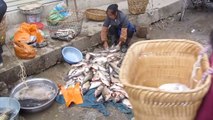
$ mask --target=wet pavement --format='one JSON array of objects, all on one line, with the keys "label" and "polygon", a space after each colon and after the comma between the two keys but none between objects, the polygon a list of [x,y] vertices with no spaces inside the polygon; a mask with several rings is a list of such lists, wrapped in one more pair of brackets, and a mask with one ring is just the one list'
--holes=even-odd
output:
[{"label": "wet pavement", "polygon": [[[213,21],[212,23],[213,16],[212,12],[200,11],[187,11],[184,21],[179,22],[179,15],[163,20],[153,24],[151,27],[149,35],[151,39],[178,39],[176,38],[184,39],[188,39],[192,40],[197,41],[205,45],[208,43],[209,33],[210,31],[213,27]],[[29,113],[22,113],[21,115],[24,119],[29,120],[71,120],[69,119],[78,120],[126,120],[128,119],[126,115],[120,112],[113,107],[108,107],[109,110],[111,114],[107,117],[104,116],[96,110],[95,109],[83,108],[75,106],[73,107],[67,108],[63,105],[57,104],[59,103],[54,103],[52,107],[42,112],[33,114]],[[70,69],[70,65],[69,65],[65,63],[61,63],[37,75],[30,77],[42,77],[50,79],[57,83],[63,84],[63,76],[65,76]],[[138,41],[143,40],[135,37],[133,40],[134,42]]]}]

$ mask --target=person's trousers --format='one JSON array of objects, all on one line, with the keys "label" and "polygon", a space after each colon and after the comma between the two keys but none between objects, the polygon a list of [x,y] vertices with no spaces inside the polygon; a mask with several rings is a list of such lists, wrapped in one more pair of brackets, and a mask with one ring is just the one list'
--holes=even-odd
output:
[{"label": "person's trousers", "polygon": [[2,55],[3,51],[2,45],[0,45],[0,65],[3,61]]},{"label": "person's trousers", "polygon": [[[109,30],[108,35],[110,42],[111,45],[115,44],[116,46],[119,42],[120,35],[119,34],[120,28],[115,26],[110,26]],[[130,42],[132,37],[133,37],[133,35],[135,31],[128,29],[127,30],[127,38],[125,43],[123,44],[128,45],[129,45]]]}]

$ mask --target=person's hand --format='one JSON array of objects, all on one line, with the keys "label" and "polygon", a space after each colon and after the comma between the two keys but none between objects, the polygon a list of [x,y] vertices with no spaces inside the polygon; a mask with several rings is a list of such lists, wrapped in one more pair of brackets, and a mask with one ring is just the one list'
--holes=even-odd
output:
[{"label": "person's hand", "polygon": [[109,46],[106,40],[103,45],[104,49],[109,49]]},{"label": "person's hand", "polygon": [[119,51],[121,47],[122,43],[119,39],[119,42],[115,47],[116,50]]},{"label": "person's hand", "polygon": [[121,47],[122,43],[122,41],[120,39],[118,45],[119,46]]},{"label": "person's hand", "polygon": [[114,44],[109,48],[111,49],[115,49],[115,45]]},{"label": "person's hand", "polygon": [[121,47],[119,44],[115,47],[116,51],[119,51]]}]

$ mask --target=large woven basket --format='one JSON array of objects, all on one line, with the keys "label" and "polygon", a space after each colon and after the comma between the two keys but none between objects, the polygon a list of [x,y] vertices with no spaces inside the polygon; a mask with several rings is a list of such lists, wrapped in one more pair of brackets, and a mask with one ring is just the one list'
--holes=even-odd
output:
[{"label": "large woven basket", "polygon": [[96,9],[88,9],[85,11],[86,17],[87,19],[95,21],[104,21],[106,17],[106,12],[104,10]]},{"label": "large woven basket", "polygon": [[[120,74],[120,79],[123,84],[125,89],[129,96],[130,101],[133,107],[134,114],[136,120],[193,120],[205,94],[206,94],[209,88],[211,82],[210,80],[210,76],[208,75],[203,83],[198,85],[200,79],[201,79],[203,74],[209,67],[208,57],[205,53],[201,61],[201,66],[198,70],[195,78],[199,81],[192,80],[190,79],[191,77],[193,66],[202,48],[202,47],[199,43],[187,40],[173,40],[167,39],[165,40],[154,40],[138,42],[131,46],[128,51],[122,64]],[[168,83],[180,83],[186,85],[192,89],[182,92],[168,92],[160,90],[158,87],[163,84],[167,84]]]},{"label": "large woven basket", "polygon": [[147,5],[148,5],[149,0],[128,0],[128,8],[130,13],[133,14],[141,14],[145,13]]},{"label": "large woven basket", "polygon": [[6,21],[6,16],[4,16],[0,24],[0,44],[5,44],[6,34],[7,29],[6,31],[7,28]]}]

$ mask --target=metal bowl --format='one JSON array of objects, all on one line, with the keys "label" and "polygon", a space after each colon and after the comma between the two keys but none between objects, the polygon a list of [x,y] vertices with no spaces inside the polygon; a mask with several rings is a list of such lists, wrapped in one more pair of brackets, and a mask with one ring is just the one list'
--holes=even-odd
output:
[{"label": "metal bowl", "polygon": [[[34,79],[27,80],[26,83],[28,86],[31,86],[39,84],[45,84],[43,85],[48,86],[52,88],[55,92],[54,96],[48,101],[41,105],[33,107],[25,107],[21,106],[21,110],[24,112],[39,112],[44,110],[50,107],[53,103],[58,93],[58,88],[56,84],[50,80],[43,78],[32,78]],[[12,91],[10,95],[10,96],[15,98],[15,94],[17,93],[25,87],[26,87],[25,83],[23,82],[22,82],[16,86]]]},{"label": "metal bowl", "polygon": [[18,101],[16,99],[8,97],[0,97],[0,109],[9,109],[13,110],[13,114],[10,119],[11,120],[17,120],[18,119],[18,115],[20,110],[20,105]]}]

